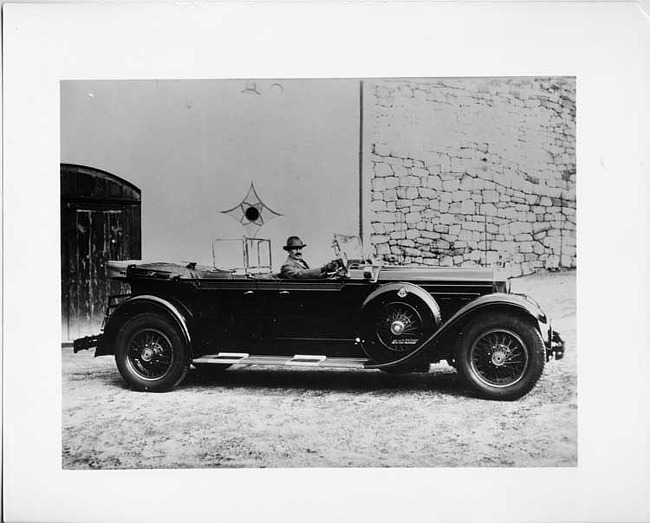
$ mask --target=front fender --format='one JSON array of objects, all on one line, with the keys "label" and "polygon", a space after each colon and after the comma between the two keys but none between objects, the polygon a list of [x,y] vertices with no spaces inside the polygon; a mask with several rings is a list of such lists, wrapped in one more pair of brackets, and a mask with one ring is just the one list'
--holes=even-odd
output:
[{"label": "front fender", "polygon": [[124,323],[134,315],[145,312],[154,312],[161,313],[172,320],[179,329],[186,343],[191,348],[192,337],[190,333],[189,322],[191,318],[191,312],[185,307],[179,303],[153,295],[137,295],[126,300],[116,308],[106,322],[101,340],[96,349],[95,356],[114,354],[114,344],[117,334]]},{"label": "front fender", "polygon": [[436,327],[441,324],[441,311],[439,305],[431,295],[424,289],[412,283],[404,282],[393,282],[380,286],[367,296],[362,305],[361,310],[363,311],[367,306],[370,303],[380,296],[393,292],[397,293],[402,291],[416,296],[425,303],[432,313],[436,322]]},{"label": "front fender", "polygon": [[417,349],[401,359],[391,362],[379,364],[368,365],[367,368],[378,369],[387,368],[401,365],[408,362],[430,346],[434,342],[458,329],[469,318],[480,311],[492,309],[507,309],[527,315],[534,321],[544,339],[548,338],[550,330],[547,317],[537,303],[525,295],[500,293],[494,293],[479,297],[460,309],[437,330]]}]

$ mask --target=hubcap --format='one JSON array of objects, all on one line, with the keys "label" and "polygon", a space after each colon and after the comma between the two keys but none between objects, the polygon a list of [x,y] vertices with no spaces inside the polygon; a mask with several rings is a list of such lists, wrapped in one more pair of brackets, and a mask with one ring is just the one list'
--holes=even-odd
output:
[{"label": "hubcap", "polygon": [[493,364],[496,366],[501,366],[505,364],[506,360],[506,354],[507,354],[506,350],[500,348],[494,351],[491,358]]},{"label": "hubcap", "polygon": [[396,336],[397,336],[401,335],[404,331],[405,326],[403,322],[398,320],[392,323],[390,329],[392,333]]},{"label": "hubcap", "polygon": [[148,347],[145,347],[142,351],[141,356],[142,360],[146,362],[150,362],[152,360],[154,353],[155,352]]},{"label": "hubcap", "polygon": [[164,333],[156,329],[144,329],[135,333],[131,339],[128,346],[127,362],[132,371],[144,379],[151,380],[156,380],[162,378],[171,370],[173,355],[173,350],[171,341]]},{"label": "hubcap", "polygon": [[470,365],[477,378],[489,386],[498,387],[506,387],[511,386],[520,381],[528,367],[529,355],[528,347],[516,333],[505,329],[495,329],[487,332],[478,337],[471,347],[470,356]]},{"label": "hubcap", "polygon": [[375,326],[378,339],[384,347],[392,352],[403,353],[412,351],[417,347],[424,335],[423,321],[419,313],[414,307],[407,303],[401,302],[392,302],[385,305],[379,312]]}]

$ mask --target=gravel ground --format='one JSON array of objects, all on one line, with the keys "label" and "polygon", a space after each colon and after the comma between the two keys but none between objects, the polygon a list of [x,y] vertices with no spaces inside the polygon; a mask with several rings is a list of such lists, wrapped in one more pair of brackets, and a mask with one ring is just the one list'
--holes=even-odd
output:
[{"label": "gravel ground", "polygon": [[461,388],[455,371],[444,364],[432,366],[431,373],[396,376],[377,371],[338,370],[249,366],[231,369],[215,377],[192,371],[180,387],[165,394],[139,393],[126,388],[111,357],[94,358],[91,350],[74,355],[71,348],[62,349],[63,413],[62,457],[64,469],[267,467],[451,467],[480,466],[549,467],[577,465],[576,272],[543,273],[513,280],[513,291],[527,293],[540,303],[568,344],[565,359],[548,364],[540,381],[530,394],[515,402],[494,402],[477,399]]}]

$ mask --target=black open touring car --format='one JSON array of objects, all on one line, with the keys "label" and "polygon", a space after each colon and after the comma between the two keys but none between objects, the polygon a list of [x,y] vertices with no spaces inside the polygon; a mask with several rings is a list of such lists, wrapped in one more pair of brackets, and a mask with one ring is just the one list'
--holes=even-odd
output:
[{"label": "black open touring car", "polygon": [[164,391],[179,385],[192,365],[220,371],[234,365],[271,365],[374,369],[397,373],[428,372],[430,364],[445,360],[456,368],[464,383],[482,397],[499,400],[514,400],[528,393],[540,378],[547,360],[563,358],[564,343],[538,304],[527,296],[510,292],[508,279],[496,277],[492,269],[388,266],[349,257],[335,236],[337,268],[328,279],[286,280],[271,272],[269,240],[242,238],[244,267],[233,269],[169,263],[111,262],[111,276],[129,283],[131,294],[111,297],[101,334],[74,340],[74,351],[96,347],[95,356],[114,355],[121,375],[135,390]]}]

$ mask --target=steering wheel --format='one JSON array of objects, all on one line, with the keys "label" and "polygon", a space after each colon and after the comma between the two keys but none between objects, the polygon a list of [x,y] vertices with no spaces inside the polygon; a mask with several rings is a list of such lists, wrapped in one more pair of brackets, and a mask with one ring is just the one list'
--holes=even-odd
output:
[{"label": "steering wheel", "polygon": [[338,279],[347,276],[347,271],[341,259],[336,259],[329,263],[335,264],[335,269],[331,271],[325,273],[327,279]]}]

